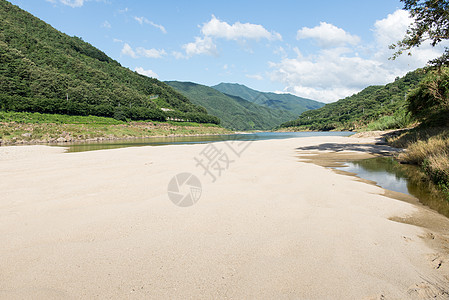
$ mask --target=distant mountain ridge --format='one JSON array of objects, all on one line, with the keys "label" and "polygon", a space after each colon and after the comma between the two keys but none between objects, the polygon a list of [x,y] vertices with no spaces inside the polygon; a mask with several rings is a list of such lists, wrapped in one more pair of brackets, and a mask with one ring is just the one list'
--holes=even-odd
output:
[{"label": "distant mountain ridge", "polygon": [[278,126],[282,123],[288,121],[295,119],[297,115],[289,111],[276,109],[260,105],[249,101],[237,96],[231,95],[227,95],[211,87],[206,86],[190,82],[168,81],[166,83],[188,98],[193,103],[206,108],[209,113],[221,119],[221,125],[227,128],[235,130],[268,130]]},{"label": "distant mountain ridge", "polygon": [[252,89],[241,84],[233,83],[221,83],[211,87],[225,94],[241,97],[246,100],[266,107],[284,110],[286,110],[298,116],[305,111],[323,107],[325,104],[317,101],[296,96],[291,94],[280,94],[269,92],[262,92]]}]

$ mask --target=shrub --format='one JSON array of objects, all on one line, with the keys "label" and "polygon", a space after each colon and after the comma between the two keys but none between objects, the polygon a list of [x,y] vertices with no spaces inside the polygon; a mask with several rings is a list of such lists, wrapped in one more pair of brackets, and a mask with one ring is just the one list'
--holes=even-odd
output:
[{"label": "shrub", "polygon": [[449,68],[442,68],[442,69],[431,72],[409,95],[407,99],[408,103],[408,109],[414,118],[418,120],[433,126],[446,125],[448,121],[449,109]]}]

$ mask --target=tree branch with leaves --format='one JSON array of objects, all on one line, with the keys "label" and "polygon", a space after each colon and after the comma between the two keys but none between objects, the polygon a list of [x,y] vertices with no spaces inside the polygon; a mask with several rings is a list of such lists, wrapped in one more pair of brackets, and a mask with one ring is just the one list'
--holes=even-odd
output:
[{"label": "tree branch with leaves", "polygon": [[[426,41],[430,41],[430,43],[433,47],[444,41],[449,39],[449,1],[441,0],[401,0],[404,4],[404,9],[409,12],[414,21],[409,27],[404,38],[395,44],[390,45],[390,49],[395,49],[396,51],[391,58],[394,60],[405,52],[409,55],[411,55],[411,49],[419,46]],[[449,65],[449,48],[445,46],[445,52],[439,57],[428,62],[431,66],[440,67],[444,65]]]}]

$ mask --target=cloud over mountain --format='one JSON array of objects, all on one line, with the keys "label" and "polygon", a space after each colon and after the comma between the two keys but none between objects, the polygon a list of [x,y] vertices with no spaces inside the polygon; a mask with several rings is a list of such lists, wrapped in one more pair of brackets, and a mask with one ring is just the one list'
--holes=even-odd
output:
[{"label": "cloud over mountain", "polygon": [[313,39],[317,42],[319,46],[324,47],[339,47],[347,45],[347,44],[354,45],[358,44],[360,42],[360,38],[358,36],[349,34],[344,30],[335,26],[335,25],[324,22],[320,22],[320,25],[312,28],[304,27],[297,32],[297,40],[306,39]]},{"label": "cloud over mountain", "polygon": [[211,20],[201,26],[202,37],[195,37],[195,41],[183,45],[182,47],[185,51],[185,55],[182,55],[178,52],[174,52],[174,56],[178,58],[187,58],[196,55],[206,54],[216,56],[218,55],[218,49],[215,40],[220,39],[226,40],[241,41],[251,40],[260,41],[262,38],[270,41],[278,40],[282,40],[282,36],[276,32],[270,32],[261,25],[257,24],[236,22],[232,25],[226,22],[220,20],[213,15],[212,15]]},{"label": "cloud over mountain", "polygon": [[228,40],[249,39],[253,39],[258,40],[262,39],[275,40],[281,40],[282,38],[280,34],[275,32],[270,32],[261,25],[258,24],[244,23],[237,22],[231,25],[226,22],[220,21],[213,14],[211,20],[202,26],[201,31],[204,36],[214,37],[219,38],[223,38]]}]

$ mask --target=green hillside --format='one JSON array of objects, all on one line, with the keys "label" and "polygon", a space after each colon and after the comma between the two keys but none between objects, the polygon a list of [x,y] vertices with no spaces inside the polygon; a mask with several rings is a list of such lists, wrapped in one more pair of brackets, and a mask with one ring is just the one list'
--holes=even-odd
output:
[{"label": "green hillside", "polygon": [[268,130],[280,125],[282,123],[294,119],[297,115],[284,110],[274,109],[256,104],[236,96],[226,95],[213,88],[189,82],[169,81],[171,82],[165,82],[189,98],[192,103],[205,107],[209,113],[221,119],[221,125],[227,128],[235,130]]},{"label": "green hillside", "polygon": [[281,127],[296,127],[301,130],[355,130],[365,127],[375,130],[382,130],[392,128],[400,128],[408,125],[410,118],[407,110],[406,95],[425,77],[425,72],[420,69],[409,73],[402,78],[398,78],[392,83],[382,86],[371,86],[366,88],[360,92],[351,96],[333,103],[327,104],[322,108],[305,112],[296,120],[284,123]]},{"label": "green hillside", "polygon": [[248,101],[271,108],[286,110],[296,115],[297,116],[307,110],[316,109],[324,106],[324,103],[299,97],[289,94],[281,94],[262,92],[252,89],[240,84],[221,83],[212,87],[215,89],[226,94],[240,97]]},{"label": "green hillside", "polygon": [[[92,115],[110,117],[122,120],[128,119],[139,120],[164,120],[168,117],[199,122],[220,123],[217,118],[208,114],[204,108],[193,104],[185,97],[167,85],[155,79],[140,75],[124,67],[93,46],[77,37],[71,37],[58,31],[37,18],[4,0],[0,0],[0,110],[9,111],[21,111],[78,115]],[[160,110],[165,107],[166,111]]]}]

